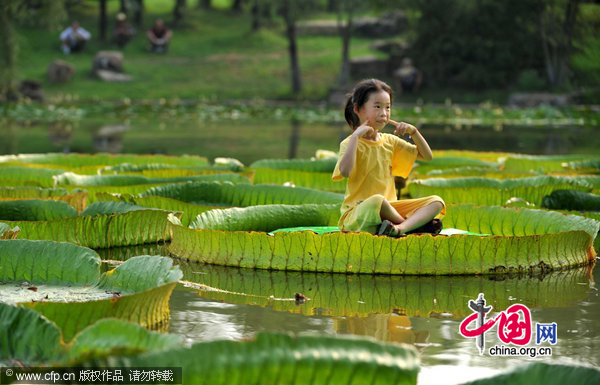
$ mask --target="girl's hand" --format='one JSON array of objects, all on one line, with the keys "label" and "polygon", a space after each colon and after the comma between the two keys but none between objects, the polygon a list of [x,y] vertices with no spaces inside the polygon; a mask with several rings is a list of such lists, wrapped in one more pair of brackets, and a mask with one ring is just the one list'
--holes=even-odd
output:
[{"label": "girl's hand", "polygon": [[356,135],[358,137],[372,138],[376,137],[376,132],[372,127],[367,124],[367,122],[364,122],[361,126],[357,127],[352,135]]},{"label": "girl's hand", "polygon": [[395,127],[395,129],[394,134],[397,135],[402,136],[407,134],[411,136],[415,134],[417,132],[417,128],[410,124],[403,122],[397,122],[390,119],[389,123]]}]

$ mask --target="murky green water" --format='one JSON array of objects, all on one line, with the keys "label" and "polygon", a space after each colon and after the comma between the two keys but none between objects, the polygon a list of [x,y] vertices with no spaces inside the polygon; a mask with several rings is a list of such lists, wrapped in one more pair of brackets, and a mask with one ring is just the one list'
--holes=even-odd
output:
[{"label": "murky green water", "polygon": [[[259,159],[270,158],[311,158],[317,149],[337,150],[339,141],[350,133],[342,123],[295,123],[282,121],[274,122],[256,120],[250,121],[238,121],[208,122],[189,119],[157,120],[147,117],[129,120],[107,119],[85,119],[78,123],[57,123],[26,125],[8,124],[0,125],[0,154],[63,152],[81,152],[85,153],[106,152],[125,153],[198,154],[212,159],[219,156],[234,157],[247,164]],[[595,153],[600,145],[600,139],[594,127],[587,127],[477,126],[452,124],[422,125],[421,130],[433,149],[457,149],[545,154]]]},{"label": "murky green water", "polygon": [[[600,279],[600,269],[585,268],[552,273],[542,277],[515,276],[511,277],[407,277],[284,272],[231,268],[179,261],[186,281],[221,289],[217,291],[178,285],[171,299],[170,332],[184,336],[189,341],[248,338],[261,331],[279,332],[365,335],[384,341],[402,342],[414,345],[421,352],[422,370],[418,380],[420,384],[437,383],[436,379],[443,377],[445,383],[452,384],[489,375],[522,363],[535,361],[589,364],[600,367],[600,327],[597,322],[600,317],[600,298],[594,282]],[[536,323],[557,323],[558,343],[554,345],[551,357],[492,357],[487,352],[481,357],[473,339],[466,339],[459,334],[459,323],[472,312],[467,305],[468,299],[475,299],[480,292],[484,293],[488,305],[493,306],[492,313],[505,310],[514,303],[524,304],[531,309],[534,332]],[[164,246],[144,246],[135,248],[100,250],[102,259],[123,259],[135,254],[167,254]],[[496,327],[486,334],[486,348],[501,344],[496,334]],[[301,293],[310,299],[303,303],[295,303],[295,293]],[[533,339],[528,346],[535,347]],[[546,342],[539,346],[551,346]]]}]

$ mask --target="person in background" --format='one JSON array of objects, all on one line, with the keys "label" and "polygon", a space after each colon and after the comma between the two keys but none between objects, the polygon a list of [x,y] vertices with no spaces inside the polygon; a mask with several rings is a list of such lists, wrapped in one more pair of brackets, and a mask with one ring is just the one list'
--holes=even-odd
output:
[{"label": "person in background", "polygon": [[73,21],[71,25],[63,31],[60,35],[60,39],[62,43],[62,49],[64,54],[68,54],[72,52],[78,52],[82,50],[85,46],[86,42],[91,38],[91,34],[86,30],[80,26],[78,21]]},{"label": "person in background", "polygon": [[166,52],[168,48],[168,45],[172,36],[172,32],[167,28],[163,20],[157,19],[151,29],[147,31],[147,37],[150,43],[150,50],[153,52]]},{"label": "person in background", "polygon": [[422,81],[422,74],[413,64],[412,59],[408,58],[404,58],[401,67],[394,72],[394,76],[397,88],[399,88],[401,92],[409,93],[418,92]]},{"label": "person in background", "polygon": [[135,33],[135,29],[127,22],[126,14],[119,12],[121,13],[117,13],[115,26],[113,32],[113,39],[117,46],[122,49],[131,39]]}]

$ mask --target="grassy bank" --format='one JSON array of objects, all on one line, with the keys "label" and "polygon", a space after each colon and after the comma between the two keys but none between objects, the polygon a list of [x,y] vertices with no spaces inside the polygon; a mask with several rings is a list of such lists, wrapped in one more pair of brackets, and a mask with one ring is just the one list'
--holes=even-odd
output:
[{"label": "grassy bank", "polygon": [[[92,59],[98,50],[118,49],[110,43],[101,43],[98,39],[97,2],[85,2],[77,7],[73,16],[94,35],[85,52],[66,56],[59,50],[58,31],[50,33],[42,29],[21,29],[20,70],[23,77],[43,82],[45,93],[51,100],[65,96],[82,100],[105,99],[145,99],[174,98],[202,100],[251,99],[283,99],[291,98],[288,52],[282,24],[252,34],[249,14],[237,14],[221,9],[206,11],[199,9],[191,1],[182,24],[175,29],[171,46],[168,54],[153,54],[148,52],[145,31],[156,17],[172,20],[171,11],[172,1],[146,1],[145,28],[138,30],[136,36],[124,50],[126,72],[134,77],[130,83],[103,83],[90,76]],[[310,100],[322,100],[335,80],[340,66],[341,42],[339,37],[300,37],[299,42],[300,61],[305,90],[299,97]],[[45,77],[46,68],[54,59],[62,59],[75,66],[76,74],[68,84],[49,84]],[[355,38],[352,45],[352,56],[372,55],[369,46],[373,41]],[[118,2],[109,2],[111,27]]]}]

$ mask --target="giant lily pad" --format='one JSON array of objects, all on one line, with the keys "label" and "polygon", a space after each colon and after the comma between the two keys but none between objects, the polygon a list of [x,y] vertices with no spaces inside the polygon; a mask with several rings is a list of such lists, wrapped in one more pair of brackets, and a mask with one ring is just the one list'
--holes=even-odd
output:
[{"label": "giant lily pad", "polygon": [[175,199],[186,202],[192,202],[204,204],[217,204],[241,207],[270,204],[294,204],[317,203],[341,203],[344,195],[335,193],[299,187],[293,187],[270,185],[237,185],[227,182],[214,182],[210,183],[202,182],[192,182],[180,184],[155,187],[145,192],[140,196],[161,196]]},{"label": "giant lily pad", "polygon": [[[95,288],[97,292],[109,294],[110,298],[91,300],[80,302],[64,302],[60,294],[53,298],[42,298],[35,302],[18,302],[19,305],[36,311],[57,324],[62,331],[65,340],[69,340],[80,330],[102,318],[113,317],[128,320],[149,328],[162,329],[167,325],[169,312],[168,302],[172,291],[177,281],[183,275],[178,267],[173,267],[171,259],[157,256],[140,256],[132,258],[115,269],[101,274],[99,257],[93,250],[72,244],[46,241],[14,240],[1,240],[0,245],[0,281],[19,283],[27,282],[28,285],[41,285],[64,286],[67,293],[67,287],[84,287]],[[38,288],[36,293],[41,294],[42,289]]]},{"label": "giant lily pad", "polygon": [[[492,274],[496,273],[545,271],[589,264],[594,261],[593,241],[597,234],[600,224],[593,220],[548,211],[494,207],[479,207],[465,205],[451,207],[444,221],[445,226],[491,236],[458,235],[446,236],[412,235],[397,239],[365,233],[338,233],[319,235],[310,232],[266,234],[253,232],[251,227],[234,231],[212,230],[196,230],[184,227],[171,220],[172,241],[169,247],[170,252],[179,257],[220,265],[268,269],[377,274],[433,274],[437,275],[456,274]],[[327,225],[323,223],[313,223],[313,227]]]},{"label": "giant lily pad", "polygon": [[439,195],[448,203],[469,203],[481,205],[502,205],[511,198],[516,197],[524,199],[539,206],[542,201],[543,197],[555,190],[568,190],[589,191],[593,188],[587,181],[572,177],[541,176],[536,177],[509,179],[480,178],[474,177],[445,179],[441,178],[434,178],[413,181],[409,184],[408,189],[411,197],[415,198],[433,195]]},{"label": "giant lily pad", "polygon": [[338,181],[333,181],[331,177],[332,172],[314,172],[297,170],[275,169],[259,168],[255,170],[254,182],[258,184],[275,184],[279,185],[290,184],[297,186],[310,188],[334,192],[344,192],[346,187],[345,184]]},{"label": "giant lily pad", "polygon": [[248,179],[238,174],[231,173],[176,177],[170,178],[148,178],[144,176],[126,175],[80,175],[69,172],[53,176],[56,186],[64,185],[83,186],[123,186],[147,184],[174,183],[192,181],[229,181],[237,183],[249,183]]},{"label": "giant lily pad", "polygon": [[151,352],[133,357],[113,357],[109,360],[98,360],[89,362],[94,366],[142,367],[182,367],[184,384],[226,385],[234,383],[263,384],[349,384],[353,385],[372,384],[395,384],[399,385],[416,384],[419,362],[416,349],[408,345],[392,344],[385,344],[369,339],[346,336],[341,337],[319,336],[304,336],[294,337],[282,334],[270,334],[260,333],[255,340],[245,341],[213,341],[196,343],[192,347],[176,349],[163,352]]},{"label": "giant lily pad", "polygon": [[[81,215],[67,218],[48,220],[22,221],[4,221],[11,226],[18,226],[21,230],[18,238],[37,240],[50,240],[71,242],[83,246],[99,248],[130,245],[168,240],[169,236],[167,229],[169,211],[139,207],[123,203],[119,205],[107,205],[107,202],[96,202],[88,207]],[[179,217],[182,213],[175,213]]]},{"label": "giant lily pad", "polygon": [[151,155],[119,154],[108,154],[104,153],[89,155],[91,154],[75,154],[50,153],[46,154],[30,154],[10,155],[0,156],[0,162],[18,162],[57,165],[62,165],[66,167],[80,167],[94,165],[99,165],[103,166],[110,165],[116,165],[124,163],[135,164],[158,163],[169,164],[181,166],[196,166],[207,165],[208,161],[205,157],[184,155],[185,156]]}]

